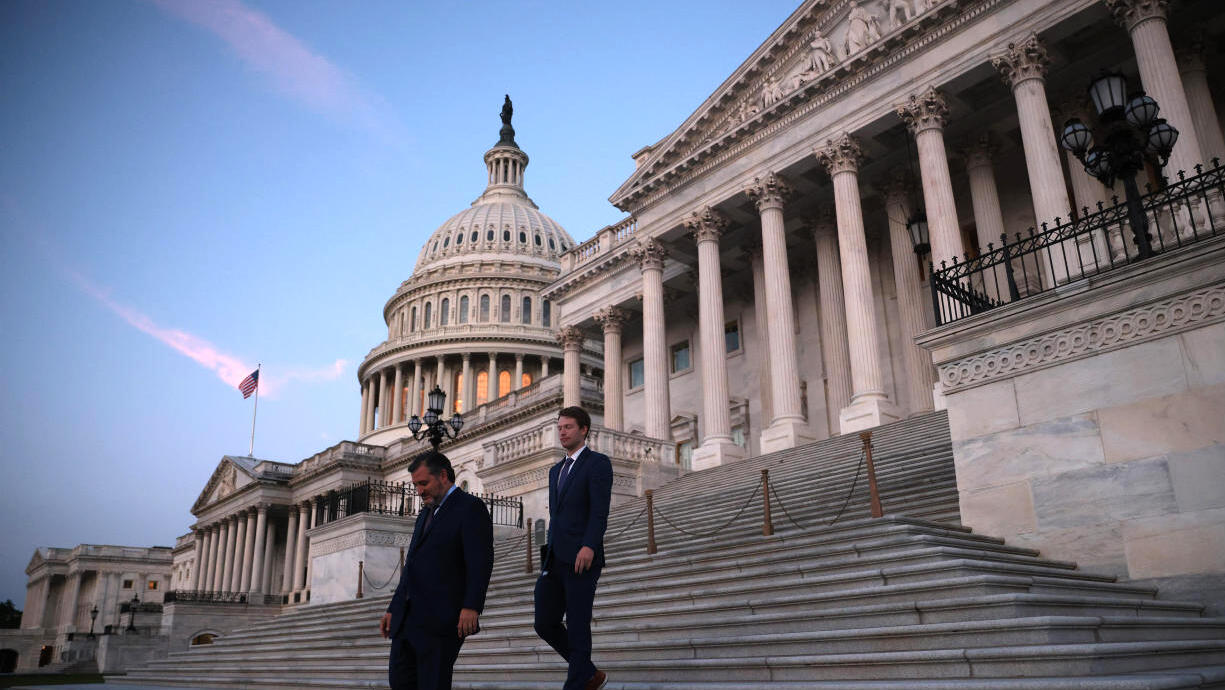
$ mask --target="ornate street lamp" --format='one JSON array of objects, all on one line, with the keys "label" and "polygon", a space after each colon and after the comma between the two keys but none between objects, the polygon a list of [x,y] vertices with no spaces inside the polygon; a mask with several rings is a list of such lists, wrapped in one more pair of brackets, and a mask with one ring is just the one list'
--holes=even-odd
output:
[{"label": "ornate street lamp", "polygon": [[138,595],[134,593],[132,601],[130,603],[130,622],[126,629],[127,631],[132,632],[137,631],[134,622],[137,608],[139,604],[139,600]]},{"label": "ornate street lamp", "polygon": [[1135,177],[1143,167],[1146,155],[1151,156],[1160,168],[1165,166],[1179,135],[1177,129],[1157,116],[1161,107],[1155,100],[1142,92],[1126,98],[1126,78],[1120,73],[1104,73],[1090,84],[1089,93],[1100,124],[1099,139],[1104,143],[1094,146],[1094,131],[1075,117],[1066,122],[1060,137],[1061,146],[1071,152],[1081,161],[1086,171],[1110,188],[1116,179],[1123,181],[1129,218],[1140,259],[1151,257],[1154,253],[1146,215],[1143,210]]},{"label": "ornate street lamp", "polygon": [[441,416],[445,408],[446,395],[437,384],[427,395],[427,408],[423,419],[414,414],[410,419],[408,425],[414,439],[420,440],[428,438],[436,451],[444,438],[454,439],[460,431],[464,422],[461,414],[457,413],[448,420],[444,421]]},{"label": "ornate street lamp", "polygon": [[915,253],[921,257],[930,251],[929,234],[929,230],[927,220],[924,213],[920,212],[912,216],[907,223],[907,229],[911,238]]},{"label": "ornate street lamp", "polygon": [[94,628],[97,617],[99,613],[99,610],[95,604],[90,611],[91,624],[88,636],[89,639],[95,639]]}]

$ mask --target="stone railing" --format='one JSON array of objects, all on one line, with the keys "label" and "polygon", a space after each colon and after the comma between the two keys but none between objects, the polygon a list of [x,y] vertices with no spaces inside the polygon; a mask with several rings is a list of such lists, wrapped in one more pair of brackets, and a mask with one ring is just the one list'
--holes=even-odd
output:
[{"label": "stone railing", "polygon": [[364,444],[348,441],[343,441],[302,461],[297,467],[297,475],[306,474],[344,458],[367,462],[373,467],[377,467],[382,461],[385,451],[383,447]]},{"label": "stone railing", "polygon": [[662,440],[600,427],[593,427],[588,438],[588,443],[592,448],[612,457],[639,463],[645,462],[670,463],[675,461],[676,447],[675,442]]},{"label": "stone railing", "polygon": [[189,532],[176,538],[174,549],[176,551],[181,548],[187,546],[194,546],[194,541],[195,537],[194,533]]},{"label": "stone railing", "polygon": [[517,434],[511,437],[483,444],[484,456],[482,466],[491,466],[497,463],[505,463],[530,456],[548,449],[560,449],[557,439],[556,423],[550,422]]},{"label": "stone railing", "polygon": [[[366,356],[366,362],[389,350],[422,342],[479,337],[521,338],[532,337],[553,341],[557,337],[554,328],[535,325],[494,322],[475,322],[477,323],[457,324],[420,330],[391,338],[370,350]],[[483,356],[482,352],[474,352],[473,357],[474,361]]]},{"label": "stone railing", "polygon": [[607,226],[598,231],[593,238],[579,245],[562,255],[561,262],[563,272],[568,272],[602,255],[607,254],[615,247],[630,240],[635,236],[637,228],[637,219],[632,216],[615,224]]}]

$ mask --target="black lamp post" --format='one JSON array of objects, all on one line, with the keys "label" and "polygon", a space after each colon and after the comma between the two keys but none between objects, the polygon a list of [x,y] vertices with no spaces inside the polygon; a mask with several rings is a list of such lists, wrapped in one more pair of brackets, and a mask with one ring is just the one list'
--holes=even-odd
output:
[{"label": "black lamp post", "polygon": [[914,215],[908,221],[906,226],[911,238],[915,253],[921,257],[930,251],[929,234],[929,229],[925,213],[919,212]]},{"label": "black lamp post", "polygon": [[1159,106],[1155,100],[1142,92],[1126,97],[1126,78],[1120,73],[1104,73],[1090,84],[1089,93],[1101,127],[1098,133],[1103,144],[1094,146],[1094,132],[1077,118],[1067,120],[1060,138],[1062,147],[1073,153],[1082,163],[1087,172],[1109,187],[1117,179],[1123,181],[1129,218],[1140,260],[1154,255],[1146,216],[1141,205],[1135,176],[1143,167],[1146,155],[1152,156],[1159,167],[1165,166],[1178,136],[1178,130],[1158,116]]},{"label": "black lamp post", "polygon": [[95,604],[90,611],[91,624],[88,636],[89,639],[95,639],[94,628],[97,617],[99,613],[99,610]]},{"label": "black lamp post", "polygon": [[421,440],[428,437],[435,450],[439,447],[444,438],[454,439],[460,431],[464,422],[460,413],[456,413],[448,420],[444,421],[441,416],[445,408],[446,395],[437,384],[427,395],[427,408],[423,419],[414,414],[410,419],[408,425],[414,439]]},{"label": "black lamp post", "polygon": [[132,601],[130,603],[130,622],[126,629],[127,631],[132,632],[137,631],[134,622],[137,608],[139,604],[139,600],[138,595],[134,593]]}]

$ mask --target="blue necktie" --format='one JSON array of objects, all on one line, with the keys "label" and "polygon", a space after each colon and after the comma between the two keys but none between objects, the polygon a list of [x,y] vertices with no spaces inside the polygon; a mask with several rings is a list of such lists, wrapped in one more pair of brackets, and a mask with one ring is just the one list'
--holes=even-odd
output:
[{"label": "blue necktie", "polygon": [[574,461],[573,457],[567,457],[566,462],[563,466],[559,477],[558,488],[559,493],[563,488]]}]

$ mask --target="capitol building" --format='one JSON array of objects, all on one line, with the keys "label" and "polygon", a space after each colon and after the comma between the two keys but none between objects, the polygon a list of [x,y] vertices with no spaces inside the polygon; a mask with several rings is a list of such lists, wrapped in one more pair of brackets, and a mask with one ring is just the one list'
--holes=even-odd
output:
[{"label": "capitol building", "polygon": [[[196,520],[172,546],[105,555],[101,546],[38,550],[31,562],[23,628],[33,651],[59,663],[87,629],[144,618],[178,649],[290,609],[389,593],[417,511],[406,466],[430,444],[413,436],[414,419],[427,416],[431,390],[446,394],[440,418],[462,417],[459,434],[442,442],[462,488],[486,497],[501,537],[543,539],[550,467],[561,456],[554,425],[559,408],[578,403],[593,413],[591,444],[614,462],[614,506],[685,475],[947,409],[962,525],[1085,567],[1225,607],[1225,438],[1225,181],[1214,159],[1224,159],[1225,11],[1210,0],[807,0],[672,132],[632,154],[636,169],[608,198],[626,217],[603,229],[577,228],[579,240],[538,208],[528,194],[528,154],[517,144],[507,97],[497,143],[484,154],[484,190],[426,239],[413,270],[381,307],[387,337],[367,352],[356,374],[361,398],[351,439],[295,463],[225,455],[190,511]],[[229,597],[249,602],[240,614],[209,611],[208,602]],[[1140,89],[1160,108],[1155,116],[1132,103]],[[1099,146],[1076,146],[1082,127]],[[1128,153],[1125,137],[1148,138]]]}]

